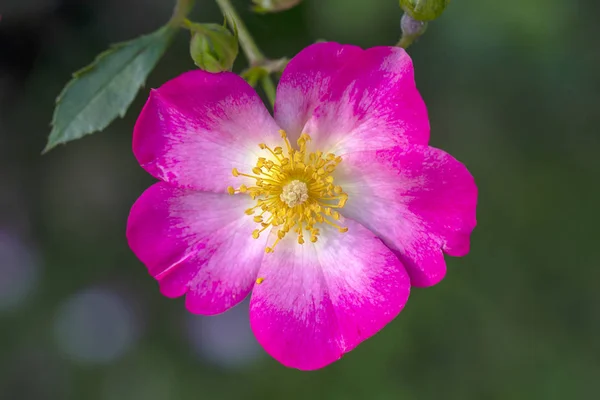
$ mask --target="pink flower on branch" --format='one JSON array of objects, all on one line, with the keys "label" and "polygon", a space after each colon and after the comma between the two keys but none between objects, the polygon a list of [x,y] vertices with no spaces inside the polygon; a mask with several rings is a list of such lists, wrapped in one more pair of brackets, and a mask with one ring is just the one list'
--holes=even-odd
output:
[{"label": "pink flower on branch", "polygon": [[251,87],[241,77],[229,72],[213,74],[198,70],[183,74],[152,91],[134,129],[133,150],[141,166],[160,181],[143,193],[131,210],[127,230],[129,245],[159,283],[161,292],[168,297],[186,296],[186,307],[193,313],[214,316],[240,303],[251,291],[250,322],[257,339],[269,354],[286,366],[307,370],[320,368],[335,361],[388,324],[404,308],[411,286],[422,287],[437,284],[447,272],[443,252],[455,257],[468,254],[470,234],[476,224],[477,188],[471,175],[462,164],[443,151],[428,146],[429,124],[425,105],[415,86],[412,62],[403,49],[391,47],[361,48],[333,43],[319,43],[306,48],[290,61],[278,85],[274,119]]}]

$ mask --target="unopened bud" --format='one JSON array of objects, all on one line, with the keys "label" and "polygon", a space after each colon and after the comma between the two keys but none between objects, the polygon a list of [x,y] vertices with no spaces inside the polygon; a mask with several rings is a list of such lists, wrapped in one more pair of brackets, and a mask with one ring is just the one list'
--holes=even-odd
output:
[{"label": "unopened bud", "polygon": [[283,11],[292,8],[298,4],[303,0],[253,0],[254,5],[253,10],[259,13],[273,13]]},{"label": "unopened bud", "polygon": [[208,23],[209,24],[192,24],[190,28],[192,36],[190,43],[190,54],[196,65],[200,68],[209,72],[215,72],[230,71],[237,56],[239,48],[237,37],[232,34],[228,29],[221,25]]},{"label": "unopened bud", "polygon": [[401,7],[417,21],[430,21],[436,19],[441,15],[451,0],[400,0]]},{"label": "unopened bud", "polygon": [[405,12],[401,19],[401,28],[403,36],[408,36],[414,38],[421,36],[426,31],[427,27],[427,22],[415,20],[412,16]]}]

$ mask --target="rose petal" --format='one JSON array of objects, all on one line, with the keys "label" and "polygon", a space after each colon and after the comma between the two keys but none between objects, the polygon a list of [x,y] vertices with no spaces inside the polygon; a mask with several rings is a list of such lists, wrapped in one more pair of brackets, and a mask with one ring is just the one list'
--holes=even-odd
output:
[{"label": "rose petal", "polygon": [[290,60],[281,77],[277,89],[274,115],[277,122],[287,133],[291,141],[295,142],[300,135],[306,123],[319,103],[320,98],[328,92],[334,77],[344,65],[350,62],[361,54],[363,50],[355,46],[330,42],[326,43],[318,43],[307,47]]},{"label": "rose petal", "polygon": [[242,182],[232,176],[232,168],[250,172],[260,153],[258,143],[279,140],[278,127],[253,89],[240,76],[227,72],[213,74],[199,70],[185,73],[152,91],[138,119],[134,130],[133,151],[141,166],[158,179],[178,186],[217,192],[225,192],[228,186],[239,186]]},{"label": "rose petal", "polygon": [[260,284],[255,284],[250,305],[250,322],[257,339],[269,354],[286,366],[306,370],[317,369],[337,360],[360,343],[380,330],[402,310],[408,298],[410,289],[409,278],[401,263],[385,245],[363,226],[351,220],[346,220],[342,223],[350,229],[347,233],[341,233],[325,224],[321,226],[321,236],[315,244],[310,242],[300,245],[289,235],[276,246],[274,253],[265,256],[259,274]]},{"label": "rose petal", "polygon": [[395,47],[375,47],[364,51],[346,62],[345,66],[337,71],[334,78],[328,86],[328,91],[320,100],[319,104],[305,128],[306,133],[310,134],[313,140],[312,146],[316,149],[341,155],[350,152],[390,148],[397,145],[414,144],[427,145],[429,138],[429,124],[426,107],[415,85],[413,65],[411,59],[403,49]]},{"label": "rose petal", "polygon": [[161,292],[168,297],[177,297],[187,293],[186,306],[191,312],[208,315],[220,313],[239,303],[248,295],[255,280],[264,252],[267,234],[256,240],[250,235],[256,226],[251,217],[244,214],[244,210],[252,206],[254,202],[247,196],[208,193],[173,187],[163,183],[157,183],[144,192],[133,206],[128,220],[127,237],[130,247],[139,259],[147,266],[149,273],[159,281]]},{"label": "rose petal", "polygon": [[377,235],[398,254],[410,275],[412,286],[430,286],[439,282],[445,275],[446,267],[442,250],[452,256],[463,256],[469,252],[470,235],[476,224],[477,187],[472,176],[464,165],[442,150],[424,146],[407,146],[394,149],[347,154],[337,170],[336,183],[340,184],[349,196],[347,204],[341,211],[344,216],[355,219]]}]

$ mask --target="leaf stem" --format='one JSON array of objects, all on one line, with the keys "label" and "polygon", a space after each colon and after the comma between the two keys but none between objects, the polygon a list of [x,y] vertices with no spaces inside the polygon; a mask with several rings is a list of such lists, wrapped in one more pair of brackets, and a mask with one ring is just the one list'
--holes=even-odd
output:
[{"label": "leaf stem", "polygon": [[[227,20],[231,28],[236,31],[239,39],[240,45],[249,62],[250,66],[255,66],[260,65],[268,61],[264,55],[260,50],[249,32],[246,26],[233,6],[230,0],[215,0],[221,11]],[[272,107],[273,107],[275,99],[275,86],[269,73],[259,80],[263,89]]]}]

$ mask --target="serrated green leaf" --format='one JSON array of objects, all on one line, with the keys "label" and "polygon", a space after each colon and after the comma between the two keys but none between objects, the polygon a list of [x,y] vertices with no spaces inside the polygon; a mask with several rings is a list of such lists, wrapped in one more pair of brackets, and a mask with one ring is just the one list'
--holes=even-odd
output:
[{"label": "serrated green leaf", "polygon": [[73,78],[65,87],[57,99],[52,122],[52,129],[44,153],[59,144],[71,141],[105,128],[118,116],[123,117],[132,101],[150,73],[167,48],[176,29],[168,25],[150,34],[142,36],[130,41],[117,44],[99,55],[93,63],[74,73]]}]

